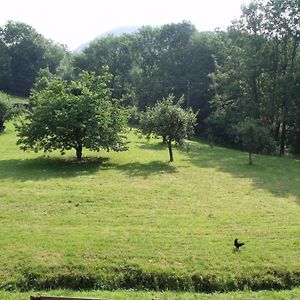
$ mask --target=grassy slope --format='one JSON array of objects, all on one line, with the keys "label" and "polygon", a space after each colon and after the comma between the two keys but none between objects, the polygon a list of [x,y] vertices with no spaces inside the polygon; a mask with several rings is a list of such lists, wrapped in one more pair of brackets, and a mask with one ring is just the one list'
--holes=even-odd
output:
[{"label": "grassy slope", "polygon": [[0,91],[0,100],[3,100],[8,101],[13,104],[14,103],[23,103],[28,102],[28,98],[21,97],[17,96],[8,95]]},{"label": "grassy slope", "polygon": [[[102,159],[97,159],[95,154],[83,153],[95,158],[79,165],[72,160],[74,153],[70,153],[62,159],[58,154],[51,154],[50,158],[35,154],[21,153],[15,144],[15,136],[11,124],[6,133],[0,136],[0,282],[3,287],[9,284],[24,288],[51,286],[76,287],[119,287],[121,281],[125,287],[137,286],[136,278],[146,273],[153,282],[153,274],[172,274],[167,284],[152,283],[149,287],[188,288],[187,282],[196,274],[195,281],[200,283],[203,278],[209,278],[194,288],[212,290],[233,289],[247,285],[259,287],[278,287],[293,285],[299,279],[300,255],[300,161],[275,157],[256,156],[254,166],[247,165],[247,154],[218,147],[212,148],[201,142],[193,143],[197,149],[189,153],[175,151],[175,161],[172,165],[167,162],[168,152],[157,140],[149,142],[130,133],[130,151],[122,153],[100,153]],[[234,251],[232,244],[235,236],[247,244],[238,252]],[[102,277],[100,284],[96,278],[100,273]],[[177,282],[182,276],[184,283]]]}]

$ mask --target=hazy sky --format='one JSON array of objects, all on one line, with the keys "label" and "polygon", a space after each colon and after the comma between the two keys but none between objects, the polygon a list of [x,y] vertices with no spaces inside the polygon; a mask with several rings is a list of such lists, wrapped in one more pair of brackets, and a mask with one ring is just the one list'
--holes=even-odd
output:
[{"label": "hazy sky", "polygon": [[126,26],[159,25],[187,20],[194,24],[199,31],[212,30],[218,27],[222,28],[228,26],[233,19],[239,17],[241,5],[249,2],[249,0],[147,0],[108,0],[104,1],[100,0],[1,0],[0,11],[0,26],[3,26],[8,20],[19,21],[26,23],[32,26],[40,33],[56,42],[66,44],[71,50],[105,32],[118,27]]}]

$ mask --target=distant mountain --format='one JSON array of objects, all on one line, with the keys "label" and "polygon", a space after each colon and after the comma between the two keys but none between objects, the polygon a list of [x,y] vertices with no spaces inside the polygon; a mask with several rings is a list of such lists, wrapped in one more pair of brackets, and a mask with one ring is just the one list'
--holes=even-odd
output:
[{"label": "distant mountain", "polygon": [[[120,36],[124,34],[131,34],[137,31],[141,26],[125,26],[123,27],[119,27],[101,34],[102,35],[97,36],[94,40],[105,37],[109,35]],[[93,41],[89,41],[85,43],[84,43],[74,50],[73,51],[74,53],[78,53],[82,51],[89,46],[89,44]]]}]

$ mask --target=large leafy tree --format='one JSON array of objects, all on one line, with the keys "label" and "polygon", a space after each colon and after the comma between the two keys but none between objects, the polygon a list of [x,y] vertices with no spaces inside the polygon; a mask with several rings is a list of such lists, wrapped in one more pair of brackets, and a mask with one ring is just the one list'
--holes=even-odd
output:
[{"label": "large leafy tree", "polygon": [[133,39],[133,50],[135,54],[134,59],[134,67],[132,71],[132,84],[141,109],[155,104],[157,99],[161,99],[165,95],[171,93],[178,97],[184,94],[188,95],[189,83],[189,79],[195,74],[190,68],[191,64],[189,62],[191,61],[189,49],[189,42],[192,36],[196,31],[195,27],[188,22],[168,24],[158,28],[144,27],[140,29]]},{"label": "large leafy tree", "polygon": [[50,152],[54,150],[59,150],[62,155],[68,150],[75,149],[77,159],[81,161],[82,155],[82,151],[84,147],[92,151],[100,151],[101,149],[117,151],[122,151],[127,149],[125,142],[123,133],[127,124],[127,114],[121,106],[119,101],[111,99],[112,91],[108,86],[111,76],[106,70],[102,75],[97,76],[93,73],[84,72],[80,74],[80,80],[69,83],[61,79],[57,78],[51,80],[46,84],[44,89],[35,91],[31,97],[34,97],[33,101],[36,105],[32,114],[29,114],[21,123],[16,126],[18,137],[17,145],[18,143],[22,150],[29,150]]},{"label": "large leafy tree", "polygon": [[163,82],[163,94],[165,95],[172,92],[175,96],[179,97],[183,94],[187,95],[188,91],[188,83],[189,79],[187,75],[194,72],[190,68],[191,52],[189,52],[190,47],[189,43],[193,35],[196,31],[196,28],[190,23],[185,21],[177,24],[166,24],[160,28],[159,37],[160,50],[159,57],[159,64],[161,76],[160,80]]},{"label": "large leafy tree", "polygon": [[159,56],[161,52],[161,46],[159,40],[159,35],[160,31],[159,28],[153,28],[148,26],[144,26],[133,36],[132,49],[134,53],[134,60],[131,79],[133,94],[140,109],[145,109],[146,106],[151,106],[155,104],[156,100],[162,98],[165,94],[163,93],[164,83],[161,79],[161,73],[160,69]]},{"label": "large leafy tree", "polygon": [[65,47],[56,44],[51,41],[46,39],[33,28],[30,26],[23,23],[10,21],[0,29],[0,90],[14,94],[17,94],[23,96],[28,96],[37,74],[40,68],[48,67],[51,72],[54,73],[58,70],[62,60],[66,57],[67,53]]},{"label": "large leafy tree", "polygon": [[179,144],[182,144],[184,140],[190,137],[194,132],[194,128],[196,124],[196,119],[197,113],[194,113],[191,108],[187,109],[184,109],[181,107],[184,102],[184,98],[182,97],[176,102],[174,102],[175,98],[173,95],[170,95],[166,98],[164,98],[156,103],[154,107],[147,108],[146,112],[142,113],[140,121],[140,126],[142,133],[148,136],[152,134],[162,137],[165,143],[167,144],[169,152],[170,162],[174,161],[172,143],[175,142]]},{"label": "large leafy tree", "polygon": [[185,95],[186,101],[186,107],[191,107],[195,110],[199,110],[197,128],[199,132],[203,132],[206,126],[204,120],[207,118],[211,111],[209,103],[212,96],[212,92],[210,88],[211,79],[208,75],[214,72],[215,68],[213,56],[216,52],[215,45],[213,45],[213,41],[217,38],[218,34],[217,32],[203,32],[199,33],[194,33],[191,37],[187,46],[185,61],[185,68],[186,72],[184,77],[179,77],[179,85],[183,94]]},{"label": "large leafy tree", "polygon": [[73,62],[75,73],[79,73],[84,70],[96,72],[96,74],[100,74],[103,66],[109,66],[109,70],[112,75],[111,85],[113,88],[113,97],[120,98],[124,94],[128,93],[130,74],[132,66],[132,62],[131,39],[129,35],[125,34],[121,36],[116,36],[110,35],[95,40],[90,43],[89,47],[85,48],[82,53],[76,54],[73,59]]}]

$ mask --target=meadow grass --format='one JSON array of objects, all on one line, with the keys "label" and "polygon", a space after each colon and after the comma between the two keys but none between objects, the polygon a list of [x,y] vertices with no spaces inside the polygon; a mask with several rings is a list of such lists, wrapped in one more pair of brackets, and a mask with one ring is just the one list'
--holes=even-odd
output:
[{"label": "meadow grass", "polygon": [[[84,151],[85,160],[81,163],[74,161],[75,153],[71,151],[62,158],[57,152],[46,156],[41,153],[22,153],[16,145],[16,137],[12,124],[8,122],[7,131],[0,135],[0,285],[3,289],[19,289],[23,290],[57,288],[84,289],[109,289],[128,288],[161,290],[222,291],[242,289],[289,288],[300,284],[300,160],[267,156],[254,156],[254,166],[248,165],[247,153],[218,147],[211,148],[204,142],[194,141],[190,152],[175,150],[173,163],[168,163],[168,152],[160,140],[145,140],[132,132],[128,133],[129,151],[120,153],[92,153]],[[237,237],[246,244],[240,251],[233,250],[233,240]]]},{"label": "meadow grass", "polygon": [[9,95],[4,93],[0,91],[0,100],[8,101],[8,102],[12,104],[19,103],[23,103],[28,102],[28,98],[17,96]]}]

